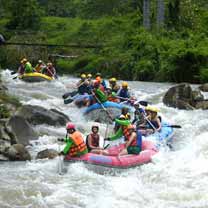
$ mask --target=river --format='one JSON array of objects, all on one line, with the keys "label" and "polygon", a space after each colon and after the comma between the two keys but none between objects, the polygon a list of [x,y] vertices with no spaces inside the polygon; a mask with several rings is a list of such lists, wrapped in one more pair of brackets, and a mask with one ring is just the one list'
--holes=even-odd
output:
[{"label": "river", "polygon": [[[142,166],[112,174],[99,174],[88,168],[82,163],[71,164],[65,167],[67,170],[62,176],[57,173],[59,158],[52,160],[33,160],[30,162],[4,162],[0,164],[0,208],[115,208],[125,208],[129,206],[143,208],[208,208],[208,202],[208,114],[207,110],[203,110],[185,111],[167,107],[162,102],[163,95],[172,84],[168,83],[139,82],[134,81],[129,83],[131,89],[140,100],[145,100],[150,101],[160,109],[160,113],[165,120],[172,124],[182,125],[182,129],[175,129],[173,145],[173,149],[162,148],[158,154],[153,158],[153,162]],[[74,104],[66,105],[63,104],[62,95],[73,87],[77,80],[76,78],[64,76],[53,82],[31,83],[26,83],[17,79],[13,80],[9,70],[5,70],[2,74],[2,78],[10,93],[19,97],[22,103],[42,106],[46,108],[55,108],[65,113],[82,129],[82,133],[87,134],[90,130],[91,122],[86,122],[84,118],[81,114],[81,109],[77,109]],[[48,148],[60,149],[56,139],[65,135],[65,127],[55,128],[51,126],[39,125],[34,128],[41,134],[38,140],[32,143],[29,150],[34,158],[38,151]],[[106,126],[104,123],[101,127],[101,135],[104,136]]]}]

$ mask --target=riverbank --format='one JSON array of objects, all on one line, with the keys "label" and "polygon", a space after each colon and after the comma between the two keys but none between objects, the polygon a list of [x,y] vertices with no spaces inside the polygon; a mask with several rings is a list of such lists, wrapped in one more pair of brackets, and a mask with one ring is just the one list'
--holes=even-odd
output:
[{"label": "riverbank", "polygon": [[[203,29],[206,25],[202,21],[199,30],[182,27],[181,31],[173,30],[165,30],[158,31],[154,29],[147,31],[139,24],[142,20],[142,16],[137,16],[135,12],[119,16],[109,16],[96,19],[69,18],[65,17],[56,17],[52,16],[44,17],[43,16],[39,31],[28,30],[24,31],[12,31],[6,29],[7,20],[0,20],[0,28],[4,33],[7,42],[16,43],[63,45],[62,47],[17,45],[6,45],[0,47],[0,65],[4,68],[11,68],[16,70],[22,57],[27,57],[34,67],[37,63],[38,59],[42,59],[46,62],[50,60],[54,63],[59,74],[71,74],[78,75],[83,72],[88,73],[92,73],[101,72],[105,78],[116,77],[119,79],[145,81],[178,82],[201,83],[208,81],[208,50],[207,46],[208,40],[206,33]],[[84,47],[87,45],[93,46],[90,48]],[[71,47],[68,45],[76,45]]]},{"label": "riverbank", "polygon": [[[21,104],[18,98],[9,94],[7,88],[0,82],[0,161],[22,161],[31,160],[32,157],[28,149],[32,142],[38,140],[40,134],[35,127],[38,125],[43,125],[60,126],[64,126],[70,120],[69,117],[55,109],[46,109],[42,107],[38,106],[29,105]],[[59,154],[53,150],[47,151],[47,157],[52,158]],[[42,157],[45,153],[39,153],[38,159]]]}]

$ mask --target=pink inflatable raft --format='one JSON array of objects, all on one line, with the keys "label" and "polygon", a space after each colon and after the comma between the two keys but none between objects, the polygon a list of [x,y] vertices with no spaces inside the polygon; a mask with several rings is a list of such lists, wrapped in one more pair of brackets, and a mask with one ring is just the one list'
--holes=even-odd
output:
[{"label": "pink inflatable raft", "polygon": [[119,156],[117,156],[120,150],[124,148],[124,144],[120,144],[119,146],[114,146],[108,149],[110,156],[98,155],[99,154],[88,153],[82,156],[78,157],[71,157],[67,155],[64,160],[68,162],[71,162],[82,161],[86,163],[96,165],[108,167],[122,168],[126,168],[133,167],[147,163],[152,161],[151,160],[152,156],[156,154],[158,151],[155,145],[150,141],[145,140],[147,141],[142,141],[142,150],[139,155],[128,155],[117,157]]}]

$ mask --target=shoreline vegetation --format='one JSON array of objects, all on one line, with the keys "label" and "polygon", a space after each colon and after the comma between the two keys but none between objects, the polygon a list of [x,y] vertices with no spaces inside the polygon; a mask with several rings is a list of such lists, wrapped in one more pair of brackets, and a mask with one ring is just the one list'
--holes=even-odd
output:
[{"label": "shoreline vegetation", "polygon": [[[45,46],[7,45],[0,45],[0,68],[4,68],[17,69],[20,60],[26,56],[35,67],[38,59],[46,61],[50,60],[54,63],[59,74],[69,74],[78,75],[83,72],[95,74],[100,71],[105,78],[116,77],[119,79],[143,81],[174,82],[204,83],[208,82],[208,1],[200,0],[197,1],[193,0],[169,0],[165,3],[163,16],[158,24],[158,9],[157,1],[151,1],[149,21],[149,28],[145,28],[143,23],[144,17],[143,4],[143,0],[137,1],[128,1],[114,0],[110,3],[106,0],[100,0],[94,1],[88,0],[84,2],[80,0],[61,0],[60,5],[55,1],[28,0],[27,2],[10,0],[8,1],[0,0],[3,6],[1,9],[0,30],[7,43],[25,43],[59,45],[66,45],[61,47]],[[95,46],[95,48],[82,47],[88,45]],[[77,47],[67,47],[73,44]]]}]

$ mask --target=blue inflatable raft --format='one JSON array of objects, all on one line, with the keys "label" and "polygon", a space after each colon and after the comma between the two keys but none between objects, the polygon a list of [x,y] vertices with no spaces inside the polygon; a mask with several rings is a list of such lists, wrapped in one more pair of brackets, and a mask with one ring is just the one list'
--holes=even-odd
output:
[{"label": "blue inflatable raft", "polygon": [[129,109],[129,106],[122,104],[114,102],[108,101],[107,101],[103,103],[102,102],[103,106],[101,104],[97,103],[94,104],[88,107],[84,110],[84,114],[87,114],[92,111],[98,109],[102,109],[104,105],[105,108],[115,108],[120,110],[124,107],[128,107]]},{"label": "blue inflatable raft", "polygon": [[156,133],[147,136],[143,136],[143,139],[146,140],[153,141],[158,148],[162,145],[165,144],[167,144],[171,142],[174,134],[174,131],[172,127],[166,122],[162,122],[162,127],[160,131],[158,132],[154,132]]}]

